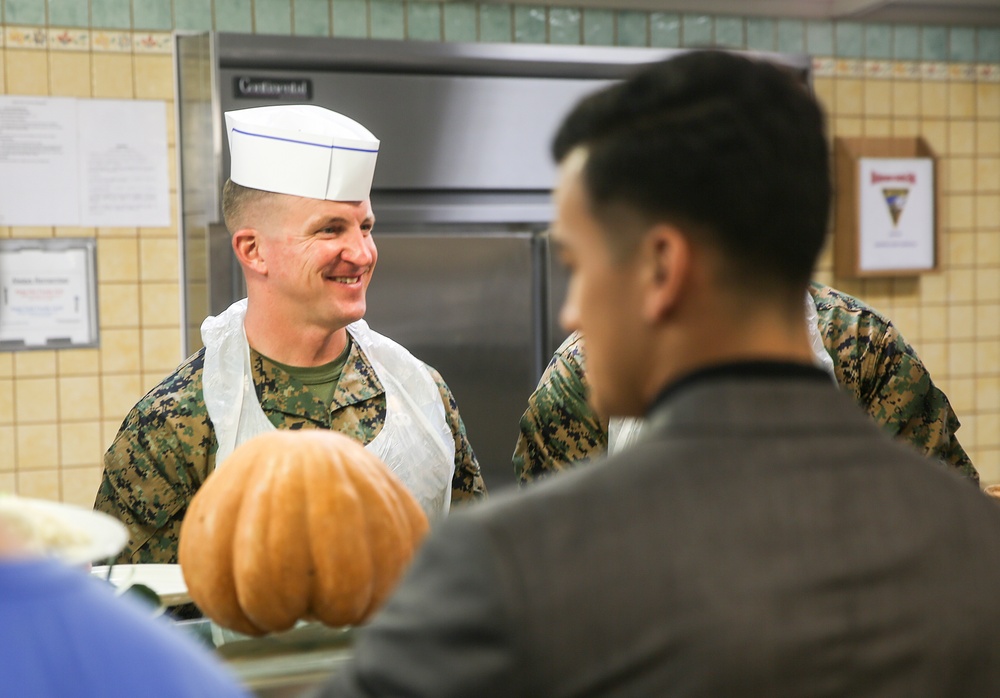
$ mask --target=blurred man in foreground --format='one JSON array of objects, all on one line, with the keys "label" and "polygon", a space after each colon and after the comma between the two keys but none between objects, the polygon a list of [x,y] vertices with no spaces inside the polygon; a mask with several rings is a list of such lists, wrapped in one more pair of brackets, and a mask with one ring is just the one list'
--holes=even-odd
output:
[{"label": "blurred man in foreground", "polygon": [[647,425],[639,441],[620,455],[453,516],[433,532],[391,601],[357,639],[354,658],[325,688],[329,696],[982,696],[1000,692],[1000,508],[962,478],[888,437],[815,365],[802,316],[803,295],[824,237],[831,192],[821,109],[797,80],[773,65],[718,52],[693,52],[656,65],[583,101],[563,123],[553,148],[560,167],[554,233],[572,275],[562,323],[585,334],[593,402],[601,413],[646,417]]}]

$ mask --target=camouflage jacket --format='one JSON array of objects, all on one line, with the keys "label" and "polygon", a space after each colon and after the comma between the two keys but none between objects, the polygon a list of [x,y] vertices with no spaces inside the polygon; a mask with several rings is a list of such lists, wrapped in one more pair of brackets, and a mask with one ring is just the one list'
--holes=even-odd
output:
[{"label": "camouflage jacket", "polygon": [[[123,521],[129,529],[129,540],[117,561],[137,563],[176,563],[180,525],[191,498],[214,468],[218,443],[201,394],[204,348],[183,362],[178,369],[142,398],[125,419],[113,443],[105,455],[103,476],[94,507]],[[311,428],[332,428],[367,444],[377,436],[384,421],[386,405],[383,389],[365,355],[353,342],[330,406],[311,396],[301,383],[251,349],[252,370],[260,406],[275,426],[288,429]],[[428,366],[445,403],[446,418],[455,438],[455,473],[453,481],[453,504],[485,497],[485,485],[452,394],[439,374]]]},{"label": "camouflage jacket", "polygon": [[[926,454],[936,457],[978,483],[979,475],[955,435],[960,424],[945,394],[935,386],[919,357],[886,317],[853,297],[814,283],[809,289],[816,303],[820,333],[833,362],[835,376],[842,388],[854,395],[860,405],[890,434],[914,445]],[[588,386],[585,371],[583,338],[574,332],[559,346],[539,382],[520,421],[520,433],[512,461],[519,483],[523,484],[599,454],[607,450],[607,421],[599,419],[587,402]]]}]

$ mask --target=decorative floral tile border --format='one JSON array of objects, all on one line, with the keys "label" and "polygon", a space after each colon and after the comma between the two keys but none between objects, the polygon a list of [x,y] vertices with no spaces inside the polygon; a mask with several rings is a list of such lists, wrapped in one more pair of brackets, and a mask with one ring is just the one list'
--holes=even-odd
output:
[{"label": "decorative floral tile border", "polygon": [[812,64],[814,77],[821,78],[849,77],[853,78],[894,79],[908,79],[934,81],[1000,82],[1000,63],[993,64],[893,61],[878,61],[855,59],[841,59],[830,57],[813,57]]},{"label": "decorative floral tile border", "polygon": [[173,52],[173,35],[169,32],[140,32],[53,28],[5,26],[0,34],[0,46],[8,48],[116,52],[126,52],[168,54]]}]

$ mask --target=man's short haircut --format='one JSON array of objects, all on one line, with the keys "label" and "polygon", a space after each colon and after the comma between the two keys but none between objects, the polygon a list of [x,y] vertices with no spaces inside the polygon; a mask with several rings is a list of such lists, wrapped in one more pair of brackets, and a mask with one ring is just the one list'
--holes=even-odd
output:
[{"label": "man's short haircut", "polygon": [[224,221],[230,234],[234,234],[239,230],[249,225],[250,209],[257,203],[274,195],[270,192],[245,187],[227,179],[222,192],[222,206]]},{"label": "man's short haircut", "polygon": [[695,51],[649,66],[633,76],[583,100],[565,119],[553,142],[553,154],[558,163],[579,146],[589,152],[582,176],[593,215],[602,223],[613,249],[630,249],[628,225],[622,225],[622,212],[649,224],[665,221],[721,251],[727,273],[735,275],[737,283],[760,283],[775,289],[806,285],[825,239],[830,203],[829,163],[822,111],[802,80],[790,71],[774,64],[719,51]]}]

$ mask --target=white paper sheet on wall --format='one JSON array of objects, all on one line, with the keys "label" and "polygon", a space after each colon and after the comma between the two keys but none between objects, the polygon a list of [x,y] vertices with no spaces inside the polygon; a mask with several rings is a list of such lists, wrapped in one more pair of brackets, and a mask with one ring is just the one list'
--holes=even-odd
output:
[{"label": "white paper sheet on wall", "polygon": [[169,186],[166,134],[166,105],[163,101],[119,100],[0,96],[0,225],[39,226],[167,226],[170,222]]}]

